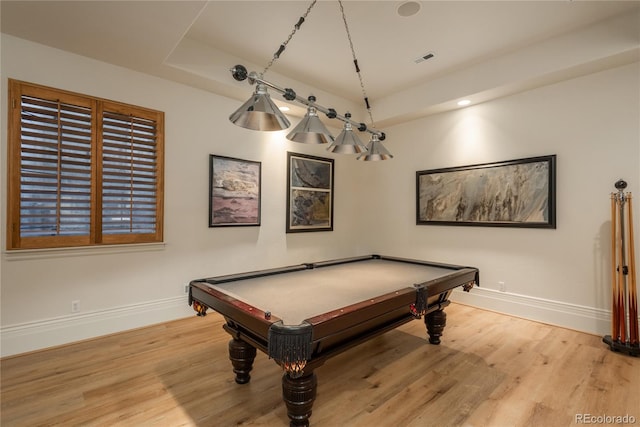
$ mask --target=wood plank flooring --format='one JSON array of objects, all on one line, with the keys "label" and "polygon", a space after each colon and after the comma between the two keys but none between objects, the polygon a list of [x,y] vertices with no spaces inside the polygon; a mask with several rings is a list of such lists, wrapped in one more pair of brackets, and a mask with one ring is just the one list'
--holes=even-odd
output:
[{"label": "wood plank flooring", "polygon": [[[634,417],[636,425],[640,425],[640,359],[610,351],[599,337],[452,303],[447,309],[448,318],[441,346],[428,345],[423,321],[413,321],[329,360],[317,370],[318,392],[310,426],[389,427],[489,427],[534,426],[548,427],[580,425],[577,415]],[[281,395],[281,370],[274,362],[258,351],[250,384],[236,385],[227,353],[228,336],[222,329],[223,319],[214,312],[203,318],[190,318],[0,360],[1,427],[24,426],[288,426],[288,420]],[[614,421],[598,425],[617,425]]]}]

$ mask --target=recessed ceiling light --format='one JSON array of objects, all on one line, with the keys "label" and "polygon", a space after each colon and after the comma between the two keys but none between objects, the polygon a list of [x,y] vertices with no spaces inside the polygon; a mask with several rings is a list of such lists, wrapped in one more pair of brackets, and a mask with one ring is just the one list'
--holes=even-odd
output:
[{"label": "recessed ceiling light", "polygon": [[286,106],[283,106],[279,107],[279,110],[283,112],[289,111],[290,109],[290,108]]},{"label": "recessed ceiling light", "polygon": [[420,2],[416,1],[406,1],[398,5],[396,9],[398,15],[402,17],[407,17],[412,16],[416,14],[420,11],[421,7]]},{"label": "recessed ceiling light", "polygon": [[457,105],[460,106],[466,106],[472,103],[471,102],[471,101],[467,99],[463,99],[463,100],[458,101]]}]

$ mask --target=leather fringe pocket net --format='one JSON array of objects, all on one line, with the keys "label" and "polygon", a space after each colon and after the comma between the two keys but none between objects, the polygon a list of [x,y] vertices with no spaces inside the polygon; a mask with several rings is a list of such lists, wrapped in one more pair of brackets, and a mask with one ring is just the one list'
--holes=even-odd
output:
[{"label": "leather fringe pocket net", "polygon": [[279,321],[270,325],[268,339],[268,357],[276,360],[291,377],[296,378],[303,375],[307,360],[311,359],[312,347],[312,325],[305,322],[299,325],[284,325],[282,321]]}]

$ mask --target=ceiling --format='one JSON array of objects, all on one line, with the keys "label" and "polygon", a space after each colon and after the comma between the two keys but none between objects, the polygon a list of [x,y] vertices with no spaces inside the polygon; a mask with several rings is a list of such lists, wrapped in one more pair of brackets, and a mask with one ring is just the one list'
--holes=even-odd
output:
[{"label": "ceiling", "polygon": [[[457,100],[468,98],[474,104],[510,94],[638,60],[640,49],[640,1],[414,1],[405,6],[406,1],[342,1],[356,60],[361,70],[362,86],[355,71],[351,49],[338,1],[319,1],[311,8],[304,22],[289,41],[285,50],[264,75],[265,79],[280,87],[291,87],[301,96],[316,95],[318,104],[335,108],[341,114],[350,109],[356,120],[368,122],[363,100],[365,92],[369,99],[377,128],[456,108]],[[306,13],[311,1],[15,1],[1,0],[1,32],[14,36],[207,90],[244,101],[253,90],[248,83],[235,81],[228,70],[236,64],[243,64],[251,71],[262,72],[280,45],[287,40],[299,18]],[[415,16],[399,16],[409,6],[420,7]],[[417,63],[416,59],[433,52],[433,58]],[[294,107],[294,115],[303,113]]]}]

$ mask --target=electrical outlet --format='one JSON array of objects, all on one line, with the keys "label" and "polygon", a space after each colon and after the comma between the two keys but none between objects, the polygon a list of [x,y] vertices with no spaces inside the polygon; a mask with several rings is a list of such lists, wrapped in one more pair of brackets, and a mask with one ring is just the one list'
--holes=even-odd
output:
[{"label": "electrical outlet", "polygon": [[504,281],[499,281],[498,283],[500,293],[501,292],[506,292],[506,285]]},{"label": "electrical outlet", "polygon": [[187,294],[188,294],[189,290],[189,285],[184,285],[184,293]]},{"label": "electrical outlet", "polygon": [[75,300],[71,302],[71,311],[72,313],[76,313],[80,311],[80,302],[79,300]]}]

